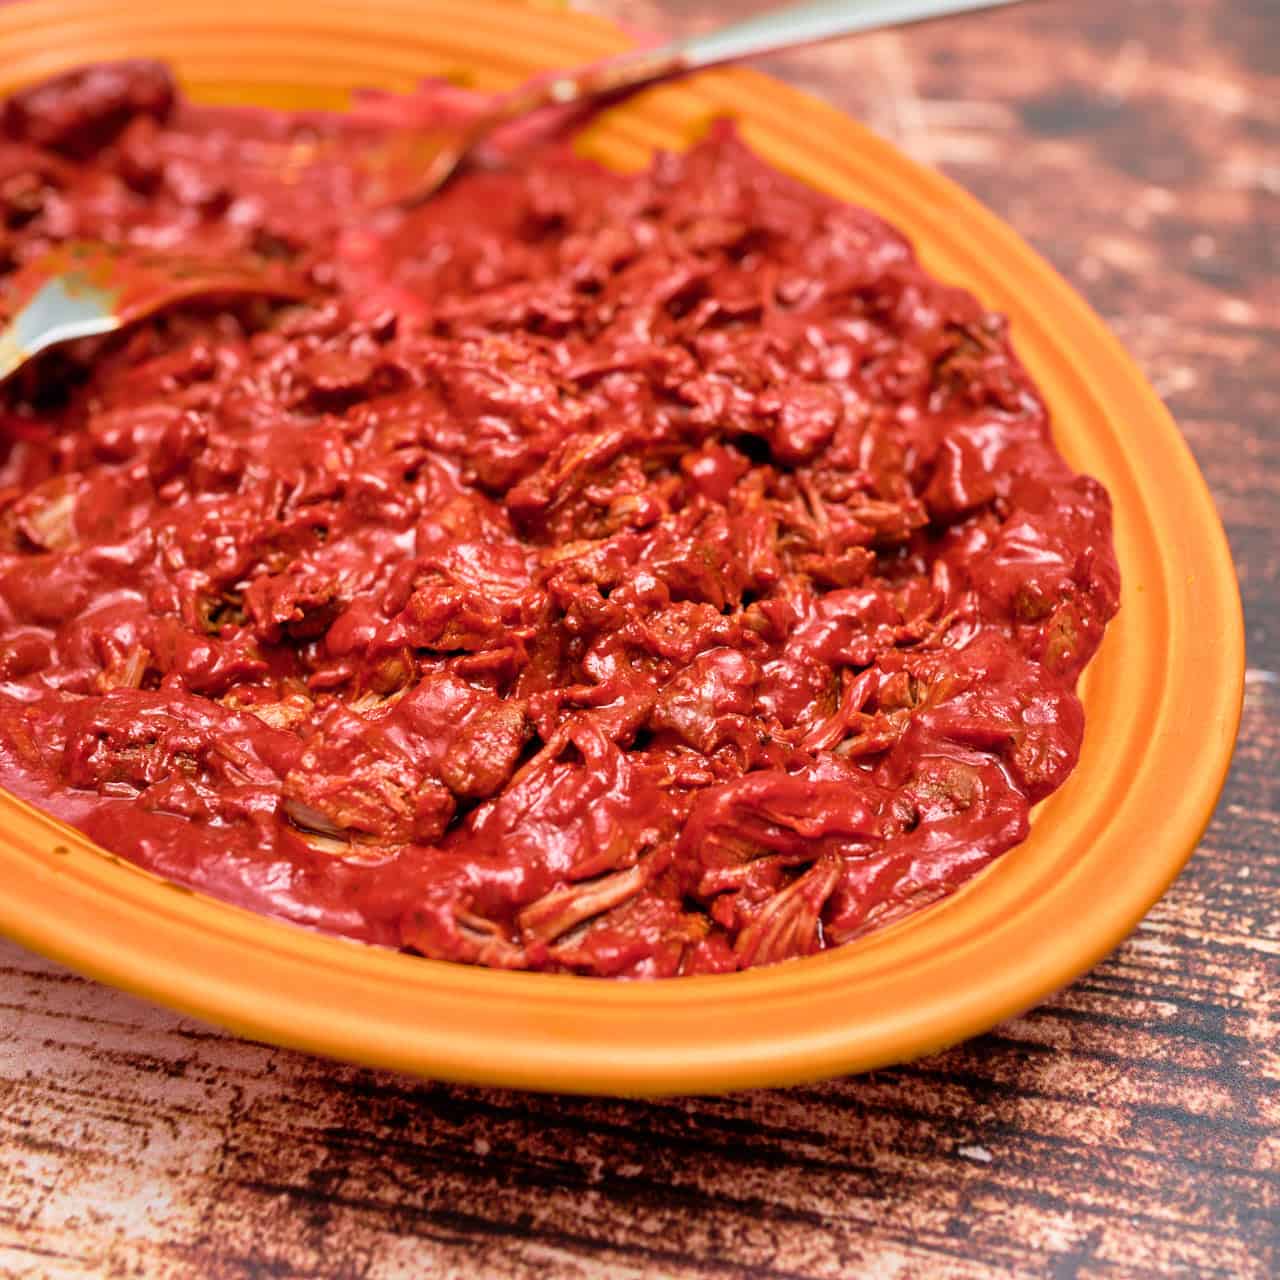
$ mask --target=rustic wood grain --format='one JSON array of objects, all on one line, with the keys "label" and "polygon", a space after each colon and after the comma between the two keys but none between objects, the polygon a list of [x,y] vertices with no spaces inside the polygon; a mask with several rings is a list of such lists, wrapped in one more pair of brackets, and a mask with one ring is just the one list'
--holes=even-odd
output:
[{"label": "rustic wood grain", "polygon": [[[770,69],[850,109],[921,159],[946,169],[1035,242],[1108,318],[1171,406],[1208,476],[1237,556],[1249,628],[1250,662],[1241,745],[1219,812],[1191,866],[1118,953],[1053,1001],[967,1045],[908,1067],[814,1087],[645,1103],[565,1098],[427,1084],[242,1042],[78,978],[10,944],[0,948],[0,1274],[13,1277],[697,1277],[1274,1276],[1280,1269],[1280,1007],[1277,1000],[1280,864],[1280,401],[1280,4],[1267,0],[1048,0],[996,13],[778,58]],[[596,0],[582,6],[652,29],[688,30],[764,6],[745,0]]]}]

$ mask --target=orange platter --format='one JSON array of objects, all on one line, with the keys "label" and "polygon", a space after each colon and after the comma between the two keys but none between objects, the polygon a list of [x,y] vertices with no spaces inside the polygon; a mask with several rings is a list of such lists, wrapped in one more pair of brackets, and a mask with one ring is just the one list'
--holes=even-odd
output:
[{"label": "orange platter", "polygon": [[[751,71],[733,70],[648,92],[599,119],[581,145],[606,164],[635,169],[657,147],[683,147],[717,114],[735,117],[747,142],[772,163],[835,195],[870,206],[910,236],[931,273],[967,288],[1010,317],[1017,349],[1052,410],[1058,444],[1072,465],[1101,479],[1114,498],[1116,547],[1124,579],[1123,607],[1082,684],[1089,725],[1079,767],[1068,783],[1037,810],[1032,836],[950,899],[847,948],[746,973],[641,984],[473,969],[363,946],[270,921],[166,883],[103,852],[74,831],[0,791],[0,931],[78,971],[258,1039],[431,1077],[532,1088],[631,1094],[701,1092],[818,1078],[908,1059],[976,1033],[1044,998],[1098,961],[1128,933],[1179,871],[1207,824],[1228,766],[1239,715],[1244,665],[1241,609],[1229,552],[1208,492],[1176,428],[1133,364],[1082,301],[1016,235],[944,178],[920,168],[831,108]],[[199,101],[340,107],[356,84],[407,92],[424,75],[460,76],[481,89],[504,88],[539,69],[587,62],[626,47],[626,37],[601,21],[493,0],[382,0],[375,9],[351,0],[316,7],[289,0],[257,9],[204,0],[155,7],[144,0],[41,0],[0,9],[0,93],[82,62],[133,55],[165,58]]]}]

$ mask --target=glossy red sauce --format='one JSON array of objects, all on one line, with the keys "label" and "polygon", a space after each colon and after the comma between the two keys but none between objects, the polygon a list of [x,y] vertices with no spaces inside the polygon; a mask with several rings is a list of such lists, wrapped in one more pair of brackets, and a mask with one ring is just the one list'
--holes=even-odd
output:
[{"label": "glossy red sauce", "polygon": [[[3,270],[70,236],[288,259],[322,291],[314,305],[196,305],[46,360],[0,393],[0,782],[149,870],[268,914],[432,957],[497,966],[637,977],[732,970],[834,947],[946,894],[1026,835],[1029,806],[1060,785],[1076,761],[1084,725],[1075,685],[1118,602],[1108,497],[1055,451],[1043,402],[1011,350],[1001,318],[927,275],[894,229],[766,167],[727,130],[637,176],[619,176],[546,145],[503,171],[470,173],[414,213],[361,214],[361,155],[394,108],[375,102],[358,129],[313,117],[196,108],[176,100],[163,69],[139,64],[85,71],[9,101],[0,151]],[[295,182],[253,166],[254,139],[314,138],[318,131],[341,142]]]}]

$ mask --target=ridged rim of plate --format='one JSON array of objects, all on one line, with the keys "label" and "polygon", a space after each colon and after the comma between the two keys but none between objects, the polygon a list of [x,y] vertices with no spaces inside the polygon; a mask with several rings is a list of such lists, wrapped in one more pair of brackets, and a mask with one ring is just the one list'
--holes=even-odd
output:
[{"label": "ridged rim of plate", "polygon": [[[1126,936],[1179,871],[1209,821],[1230,760],[1243,696],[1244,627],[1231,556],[1210,495],[1174,423],[1097,315],[1014,232],[950,181],[917,165],[835,109],[772,79],[738,68],[651,90],[592,124],[581,145],[610,164],[636,168],[654,146],[682,147],[716,114],[736,117],[747,141],[773,163],[838,196],[868,204],[910,235],[927,267],[1011,316],[1015,346],[1052,407],[1058,444],[1074,465],[1102,479],[1113,496],[1123,605],[1082,685],[1089,720],[1080,765],[1068,784],[1036,810],[1031,837],[948,900],[844,949],[743,974],[639,983],[473,969],[370,948],[268,920],[162,881],[99,849],[76,832],[0,791],[0,931],[83,973],[257,1039],[424,1076],[517,1087],[622,1094],[692,1093],[813,1079],[903,1061],[963,1039],[1029,1007],[1095,964]],[[166,57],[199,99],[338,106],[353,84],[407,91],[422,75],[464,75],[481,87],[505,87],[536,70],[590,61],[626,47],[628,39],[602,20],[497,0],[393,0],[255,5],[217,0],[33,0],[0,9],[0,93],[83,61],[122,56]]]}]

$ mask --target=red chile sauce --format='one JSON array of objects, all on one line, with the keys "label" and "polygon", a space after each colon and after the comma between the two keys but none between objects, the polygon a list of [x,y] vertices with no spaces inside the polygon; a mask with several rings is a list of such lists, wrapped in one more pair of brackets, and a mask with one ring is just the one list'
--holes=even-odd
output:
[{"label": "red chile sauce", "polygon": [[[879,219],[772,171],[722,128],[686,155],[661,155],[646,174],[622,177],[547,145],[506,171],[473,172],[412,214],[360,215],[360,156],[394,109],[379,103],[362,124],[181,104],[160,66],[129,63],[77,72],[7,102],[0,153],[3,270],[70,236],[289,259],[320,288],[313,306],[191,306],[51,359],[0,394],[0,782],[151,871],[273,916],[445,960],[633,978],[727,971],[831,948],[944,896],[1026,835],[1029,807],[1061,784],[1075,764],[1084,724],[1074,686],[1118,603],[1108,495],[1055,451],[1043,402],[1011,350],[1001,318],[922,271],[905,239]],[[252,165],[255,139],[313,138],[318,130],[341,144],[294,184]]]}]

